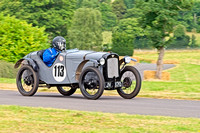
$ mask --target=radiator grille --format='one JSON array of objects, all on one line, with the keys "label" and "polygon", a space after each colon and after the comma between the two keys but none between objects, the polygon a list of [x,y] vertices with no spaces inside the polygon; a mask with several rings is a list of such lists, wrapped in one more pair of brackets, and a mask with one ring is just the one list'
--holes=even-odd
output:
[{"label": "radiator grille", "polygon": [[119,73],[118,62],[118,58],[109,58],[107,61],[107,66],[108,78],[119,77]]}]

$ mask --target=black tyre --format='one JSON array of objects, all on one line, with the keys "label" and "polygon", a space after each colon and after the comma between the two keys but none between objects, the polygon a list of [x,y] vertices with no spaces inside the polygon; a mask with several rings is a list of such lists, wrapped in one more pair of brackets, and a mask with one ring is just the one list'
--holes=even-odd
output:
[{"label": "black tyre", "polygon": [[120,96],[126,99],[131,99],[135,97],[139,92],[141,88],[141,77],[137,69],[131,66],[127,66],[121,71],[120,75],[122,84],[122,87],[121,88],[117,88],[117,90]]},{"label": "black tyre", "polygon": [[28,65],[25,65],[21,67],[18,72],[16,80],[18,91],[24,96],[32,96],[37,92],[38,88],[39,81],[38,74],[38,73],[34,71],[32,67]]},{"label": "black tyre", "polygon": [[104,89],[104,80],[103,76],[99,70],[97,68],[93,67],[88,67],[84,69],[80,76],[79,82],[79,86],[82,93],[84,97],[88,98],[89,99],[95,100],[99,98],[103,93]]},{"label": "black tyre", "polygon": [[69,87],[57,86],[57,90],[64,96],[69,96],[75,93],[75,92],[77,88],[73,87]]}]

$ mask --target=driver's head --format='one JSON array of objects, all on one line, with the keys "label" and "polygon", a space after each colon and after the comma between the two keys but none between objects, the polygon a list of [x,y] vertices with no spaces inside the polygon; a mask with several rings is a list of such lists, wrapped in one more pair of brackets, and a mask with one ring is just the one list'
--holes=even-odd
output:
[{"label": "driver's head", "polygon": [[58,36],[54,38],[52,42],[52,47],[53,47],[57,50],[61,51],[66,49],[66,41],[63,37],[59,36]]}]

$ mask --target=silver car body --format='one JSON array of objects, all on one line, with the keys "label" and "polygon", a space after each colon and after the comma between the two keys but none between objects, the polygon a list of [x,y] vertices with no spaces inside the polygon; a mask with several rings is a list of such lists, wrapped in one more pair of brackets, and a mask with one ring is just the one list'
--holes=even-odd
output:
[{"label": "silver car body", "polygon": [[[67,50],[63,52],[60,53],[51,67],[48,67],[43,61],[41,57],[40,51],[33,52],[27,55],[22,59],[17,62],[15,66],[17,68],[21,63],[24,64],[29,63],[34,69],[34,64],[37,69],[40,81],[46,84],[52,85],[54,84],[55,85],[59,84],[64,85],[78,83],[79,77],[81,72],[85,67],[90,66],[98,66],[98,68],[102,73],[104,75],[105,81],[110,78],[111,79],[119,77],[119,57],[117,54],[113,53],[101,52],[89,51],[74,49],[70,50]],[[99,61],[102,57],[103,58],[105,59],[107,64],[106,67],[102,65],[99,65]],[[106,68],[106,71],[102,70]],[[110,58],[107,60],[108,56]]]}]

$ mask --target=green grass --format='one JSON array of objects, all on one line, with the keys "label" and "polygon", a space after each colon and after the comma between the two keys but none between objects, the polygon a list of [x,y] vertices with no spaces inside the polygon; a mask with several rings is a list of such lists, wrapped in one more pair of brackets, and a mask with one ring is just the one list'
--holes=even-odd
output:
[{"label": "green grass", "polygon": [[7,83],[12,84],[16,83],[16,79],[4,78],[0,78],[0,83]]},{"label": "green grass", "polygon": [[51,109],[27,107],[13,106],[8,106],[0,105],[0,132],[7,132],[11,133],[16,132],[27,132],[31,133],[42,132],[86,132],[108,132],[106,133],[115,132],[119,133],[124,132],[124,133],[133,132],[141,132],[156,133],[163,132],[161,133],[180,132],[192,132],[197,133],[200,129],[200,119],[196,118],[179,118],[175,117],[153,116],[136,115],[120,114],[115,114],[95,112],[73,111],[68,110],[56,109]]},{"label": "green grass", "polygon": [[175,99],[181,99],[196,100],[200,100],[200,83],[198,82],[173,82],[155,81],[143,81],[143,83],[141,91],[139,94],[140,97],[162,98]]},{"label": "green grass", "polygon": [[188,82],[188,83],[191,82],[200,82],[200,65],[194,64],[180,64],[175,68],[170,70],[166,70],[171,73],[171,81],[175,81]]},{"label": "green grass", "polygon": [[[168,50],[170,51],[166,51],[165,55],[164,60],[175,61],[180,63],[175,65],[177,66],[176,67],[165,71],[170,72],[170,81],[143,81],[143,83],[141,91],[139,95],[139,96],[146,97],[164,98],[177,99],[187,99],[200,100],[200,50]],[[156,60],[158,55],[157,55],[156,51],[135,51],[135,56],[137,56],[143,60]]]}]

